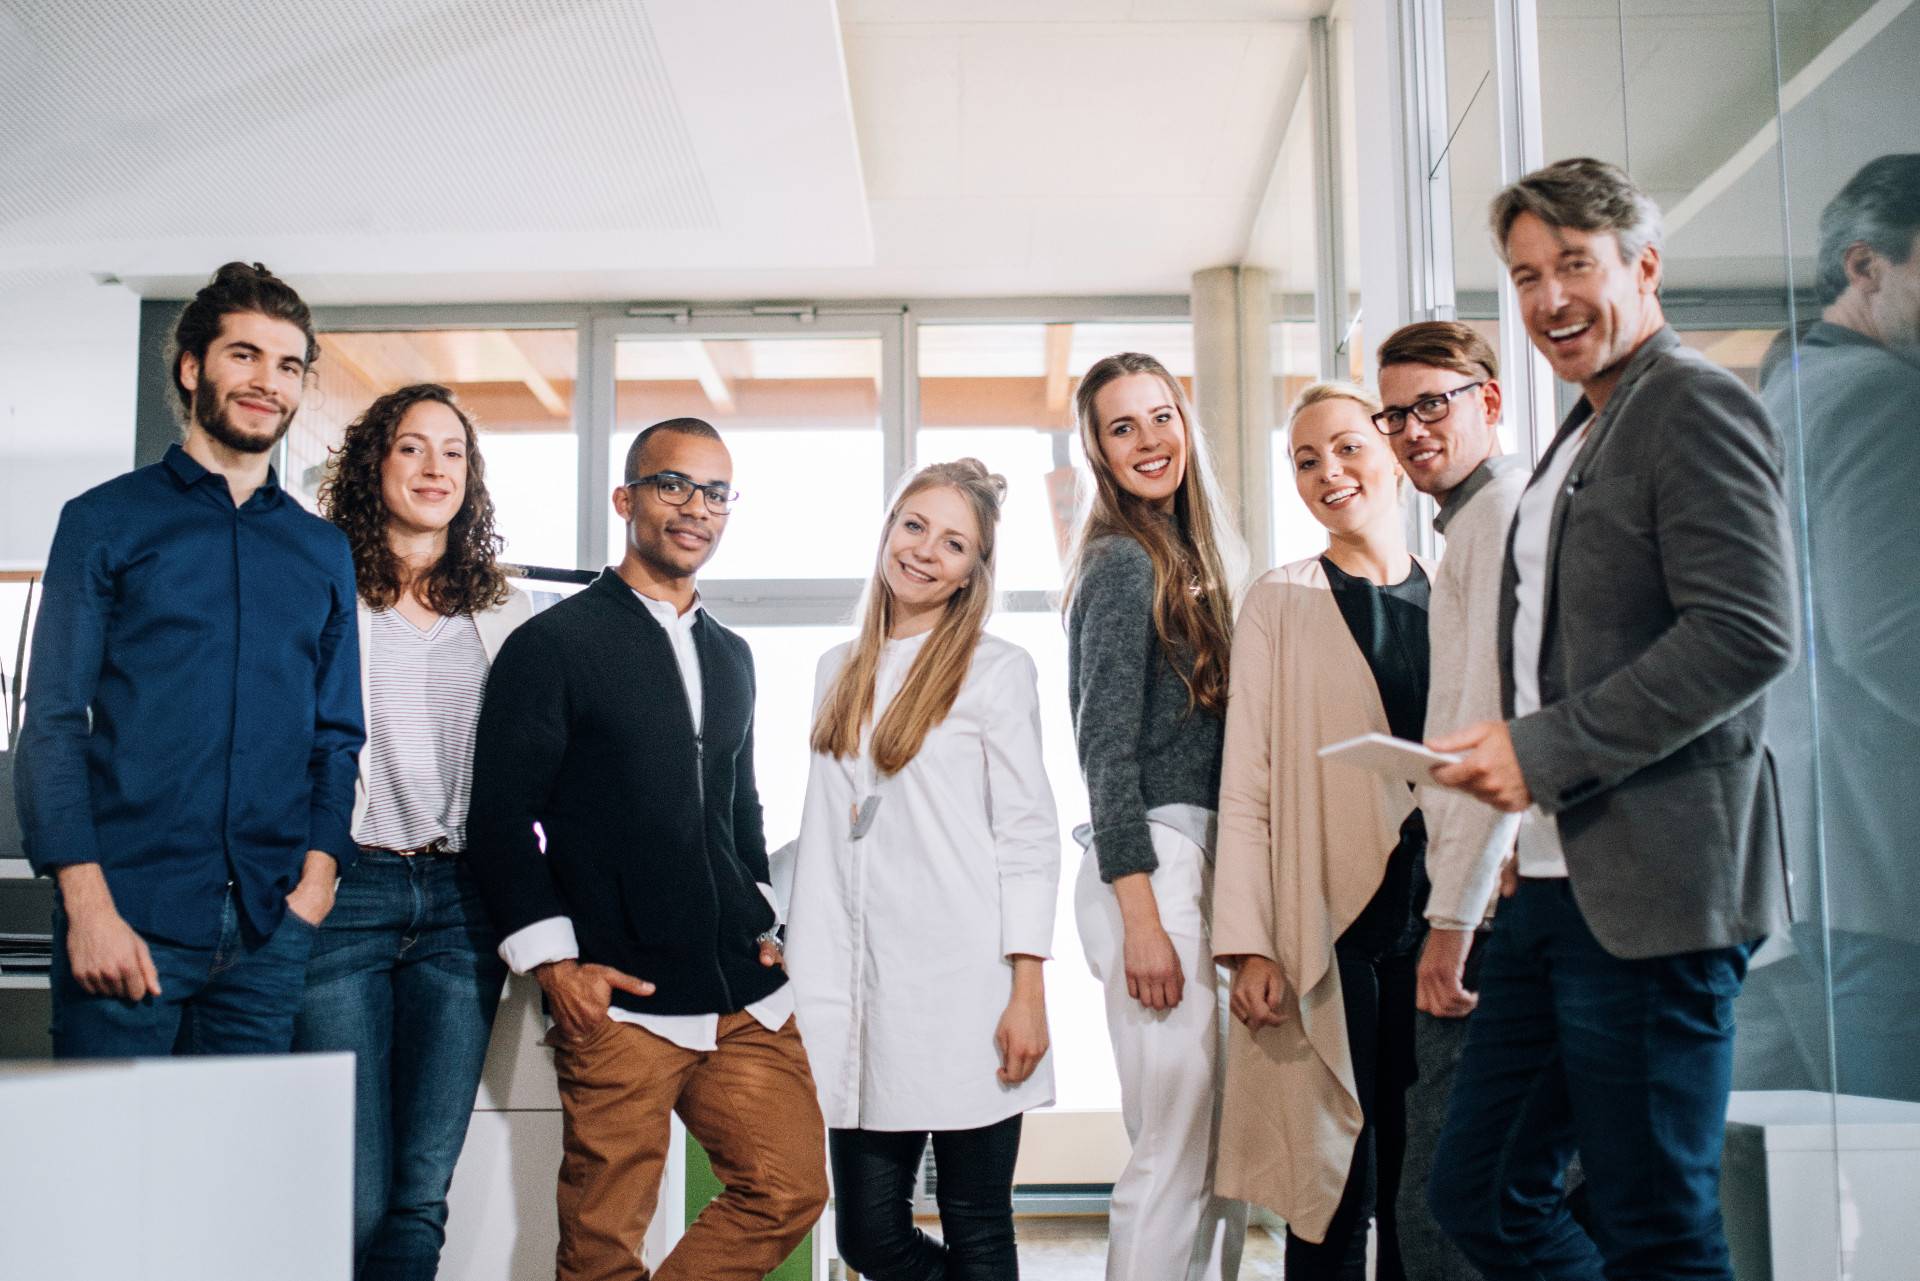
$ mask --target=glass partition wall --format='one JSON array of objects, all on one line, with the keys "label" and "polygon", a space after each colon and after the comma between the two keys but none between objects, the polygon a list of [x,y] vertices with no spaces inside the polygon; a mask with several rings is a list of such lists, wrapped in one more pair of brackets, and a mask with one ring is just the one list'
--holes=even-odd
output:
[{"label": "glass partition wall", "polygon": [[[1912,1205],[1920,1172],[1920,864],[1909,855],[1920,803],[1920,584],[1912,567],[1920,533],[1920,458],[1912,448],[1920,379],[1920,6],[1909,0],[1728,0],[1710,5],[1609,0],[1443,0],[1458,302],[1462,318],[1499,318],[1500,271],[1484,231],[1490,154],[1511,167],[1517,145],[1529,164],[1587,154],[1623,165],[1665,211],[1663,306],[1682,341],[1756,390],[1781,430],[1801,593],[1802,661],[1770,691],[1769,747],[1780,780],[1796,925],[1757,952],[1740,1001],[1723,1198],[1740,1279],[1894,1281],[1915,1275]],[[1554,424],[1533,423],[1536,453]],[[1572,394],[1559,386],[1552,402],[1563,412]]]}]

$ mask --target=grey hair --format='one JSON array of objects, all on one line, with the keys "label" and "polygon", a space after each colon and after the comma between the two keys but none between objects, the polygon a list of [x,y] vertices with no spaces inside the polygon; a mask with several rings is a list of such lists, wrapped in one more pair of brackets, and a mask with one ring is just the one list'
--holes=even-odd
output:
[{"label": "grey hair", "polygon": [[1625,171],[1610,163],[1590,158],[1574,158],[1556,162],[1522,177],[1495,196],[1490,209],[1490,227],[1501,262],[1508,262],[1507,249],[1512,225],[1522,213],[1532,213],[1551,228],[1567,228],[1588,232],[1610,232],[1615,236],[1623,262],[1634,263],[1648,247],[1660,248],[1663,237],[1662,214],[1657,204],[1634,184]]},{"label": "grey hair", "polygon": [[1832,304],[1850,287],[1845,258],[1853,244],[1863,243],[1895,264],[1905,263],[1912,252],[1916,231],[1920,231],[1920,153],[1882,155],[1861,168],[1826,207],[1820,218],[1817,278],[1821,304]]}]

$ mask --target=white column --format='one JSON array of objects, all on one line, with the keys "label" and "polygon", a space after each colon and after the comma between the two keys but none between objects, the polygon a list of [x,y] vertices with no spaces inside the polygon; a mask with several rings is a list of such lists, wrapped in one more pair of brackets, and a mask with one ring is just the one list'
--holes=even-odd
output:
[{"label": "white column", "polygon": [[1191,297],[1195,367],[1195,405],[1223,487],[1235,505],[1254,571],[1264,569],[1270,560],[1270,440],[1274,424],[1274,387],[1270,350],[1271,286],[1268,271],[1257,267],[1229,266],[1203,270],[1193,275]]}]

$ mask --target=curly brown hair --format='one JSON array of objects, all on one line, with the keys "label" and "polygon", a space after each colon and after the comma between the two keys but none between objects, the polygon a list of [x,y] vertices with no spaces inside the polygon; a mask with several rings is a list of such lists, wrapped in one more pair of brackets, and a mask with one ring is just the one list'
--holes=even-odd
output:
[{"label": "curly brown hair", "polygon": [[484,481],[484,463],[473,424],[447,386],[422,382],[382,395],[347,427],[340,447],[331,451],[318,497],[319,512],[347,535],[351,546],[359,595],[374,609],[394,605],[402,590],[402,567],[388,540],[390,514],[382,494],[382,472],[400,422],[415,405],[436,401],[453,411],[464,427],[467,447],[467,473],[463,505],[448,526],[445,553],[417,587],[419,598],[441,615],[473,614],[503,603],[510,593],[505,574],[496,559],[503,542],[496,532],[494,507]]}]

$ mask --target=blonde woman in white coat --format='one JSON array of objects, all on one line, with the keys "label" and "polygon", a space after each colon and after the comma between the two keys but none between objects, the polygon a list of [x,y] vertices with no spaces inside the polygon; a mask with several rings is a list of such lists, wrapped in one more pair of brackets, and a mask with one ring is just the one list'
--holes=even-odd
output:
[{"label": "blonde woman in white coat", "polygon": [[367,731],[351,832],[359,849],[315,942],[294,1049],[356,1054],[355,1278],[359,1281],[413,1281],[434,1276],[445,1234],[446,1196],[465,1136],[506,971],[476,886],[463,860],[475,730],[487,673],[505,637],[532,614],[528,597],[510,587],[495,559],[498,543],[475,430],[447,387],[418,383],[380,397],[347,430],[320,492],[321,512],[348,535],[356,569],[363,701]]},{"label": "blonde woman in white coat", "polygon": [[[924,467],[905,484],[889,512],[858,638],[826,653],[818,669],[812,758],[788,920],[787,956],[799,1021],[827,1122],[840,1255],[870,1281],[1005,1281],[1018,1276],[1010,1192],[1023,1112],[1054,1099],[1041,973],[1052,939],[1060,847],[1055,809],[1042,762],[1036,672],[1026,651],[982,630],[991,605],[994,537],[1005,481],[970,459]],[[908,1200],[929,1138],[939,1166],[940,1241],[913,1227]]]}]

